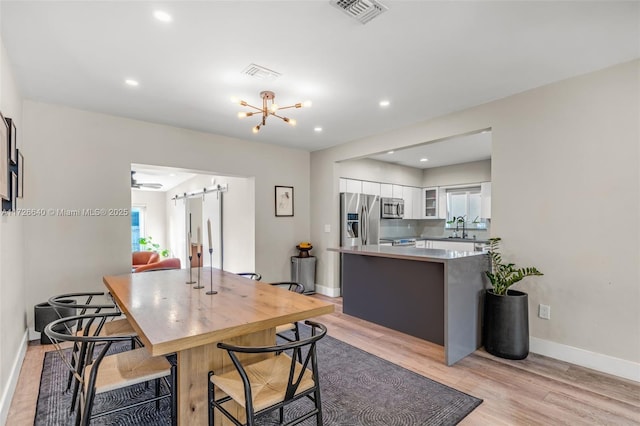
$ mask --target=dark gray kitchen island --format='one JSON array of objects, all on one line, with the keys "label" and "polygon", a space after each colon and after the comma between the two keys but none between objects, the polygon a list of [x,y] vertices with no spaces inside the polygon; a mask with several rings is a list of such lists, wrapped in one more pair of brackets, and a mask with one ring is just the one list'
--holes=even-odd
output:
[{"label": "dark gray kitchen island", "polygon": [[328,250],[340,252],[342,257],[341,268],[343,304],[343,312],[426,340],[444,346],[445,364],[451,365],[473,352],[481,346],[482,299],[487,281],[484,273],[489,267],[488,255],[478,252],[466,252],[396,246],[367,245],[358,247],[344,247]]}]

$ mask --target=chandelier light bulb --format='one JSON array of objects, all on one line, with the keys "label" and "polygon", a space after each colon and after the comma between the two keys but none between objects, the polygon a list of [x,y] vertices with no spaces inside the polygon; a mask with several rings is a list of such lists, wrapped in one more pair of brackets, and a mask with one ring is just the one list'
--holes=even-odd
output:
[{"label": "chandelier light bulb", "polygon": [[238,118],[250,117],[254,115],[261,115],[262,117],[261,123],[252,128],[252,133],[258,133],[262,126],[266,125],[266,120],[270,115],[278,118],[293,126],[297,124],[296,120],[278,115],[278,111],[291,108],[296,108],[307,107],[311,105],[311,101],[284,106],[280,106],[274,102],[275,94],[273,91],[266,90],[259,93],[262,100],[262,108],[248,103],[235,97],[230,98],[232,101],[252,109],[252,112],[238,112]]}]

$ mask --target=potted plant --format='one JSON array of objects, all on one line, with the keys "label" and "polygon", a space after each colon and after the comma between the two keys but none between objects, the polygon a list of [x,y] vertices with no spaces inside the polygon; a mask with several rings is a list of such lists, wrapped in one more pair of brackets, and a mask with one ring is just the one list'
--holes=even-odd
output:
[{"label": "potted plant", "polygon": [[525,359],[529,352],[528,294],[509,288],[527,276],[544,275],[534,267],[517,268],[514,263],[504,263],[499,248],[501,238],[491,238],[489,252],[491,267],[486,273],[493,287],[486,291],[484,302],[484,315],[483,338],[485,350],[493,355],[509,359]]},{"label": "potted plant", "polygon": [[160,256],[165,257],[169,256],[169,249],[160,249],[160,245],[158,243],[154,243],[151,236],[146,236],[148,237],[143,237],[139,238],[139,242],[142,251],[153,251],[159,254]]}]

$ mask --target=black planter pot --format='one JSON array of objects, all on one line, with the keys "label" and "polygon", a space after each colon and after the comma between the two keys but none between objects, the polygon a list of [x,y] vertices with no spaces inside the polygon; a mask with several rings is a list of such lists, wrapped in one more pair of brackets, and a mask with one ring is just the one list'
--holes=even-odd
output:
[{"label": "black planter pot", "polygon": [[486,351],[493,355],[504,358],[517,360],[527,358],[529,351],[528,303],[528,297],[526,293],[514,290],[508,290],[506,295],[495,295],[492,290],[486,290],[484,305],[483,342]]}]

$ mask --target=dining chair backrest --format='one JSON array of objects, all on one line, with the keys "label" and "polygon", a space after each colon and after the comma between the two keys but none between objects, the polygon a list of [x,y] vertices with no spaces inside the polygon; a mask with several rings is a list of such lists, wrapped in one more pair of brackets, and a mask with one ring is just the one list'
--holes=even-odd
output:
[{"label": "dining chair backrest", "polygon": [[[327,334],[327,328],[322,324],[308,320],[304,322],[311,327],[310,337],[271,346],[240,346],[223,343],[218,343],[217,347],[226,350],[237,372],[232,371],[216,376],[213,371],[209,372],[209,399],[210,403],[209,412],[210,420],[213,420],[213,409],[217,408],[230,419],[235,419],[222,405],[233,398],[240,405],[245,407],[247,425],[253,425],[256,417],[278,409],[280,413],[280,423],[282,424],[284,406],[304,396],[309,397],[314,403],[314,409],[287,424],[297,424],[297,421],[317,415],[318,424],[322,425],[322,412],[318,372],[316,343]],[[255,354],[274,354],[261,361],[255,363]],[[252,354],[246,366],[241,360],[240,354]],[[214,385],[223,391],[222,397],[216,399]]]},{"label": "dining chair backrest", "polygon": [[282,288],[298,293],[302,294],[304,291],[304,287],[301,283],[293,282],[288,282],[284,281],[282,282],[277,282],[269,283],[273,286],[276,286]]},{"label": "dining chair backrest", "polygon": [[[65,361],[67,365],[80,385],[80,396],[82,403],[77,404],[76,425],[88,425],[92,416],[93,403],[96,394],[113,390],[156,379],[171,377],[171,394],[163,396],[157,396],[148,402],[171,396],[172,400],[172,423],[176,425],[175,376],[175,367],[170,364],[165,357],[151,357],[146,349],[142,348],[111,354],[112,346],[120,342],[129,342],[136,336],[128,335],[107,336],[101,332],[111,319],[120,315],[118,312],[78,315],[59,319],[48,324],[44,331],[54,344],[61,355],[61,359],[65,360],[60,346],[60,342],[72,342],[79,345],[82,356],[81,369]],[[84,324],[82,331],[72,331],[79,324]],[[124,404],[113,411],[120,411],[130,406]],[[127,366],[126,371],[120,372],[119,366]],[[105,364],[104,371],[99,368]],[[139,400],[135,405],[140,405]]]},{"label": "dining chair backrest", "polygon": [[236,275],[242,276],[254,280],[258,281],[262,278],[261,274],[253,272],[242,272],[240,273],[236,273]]}]

